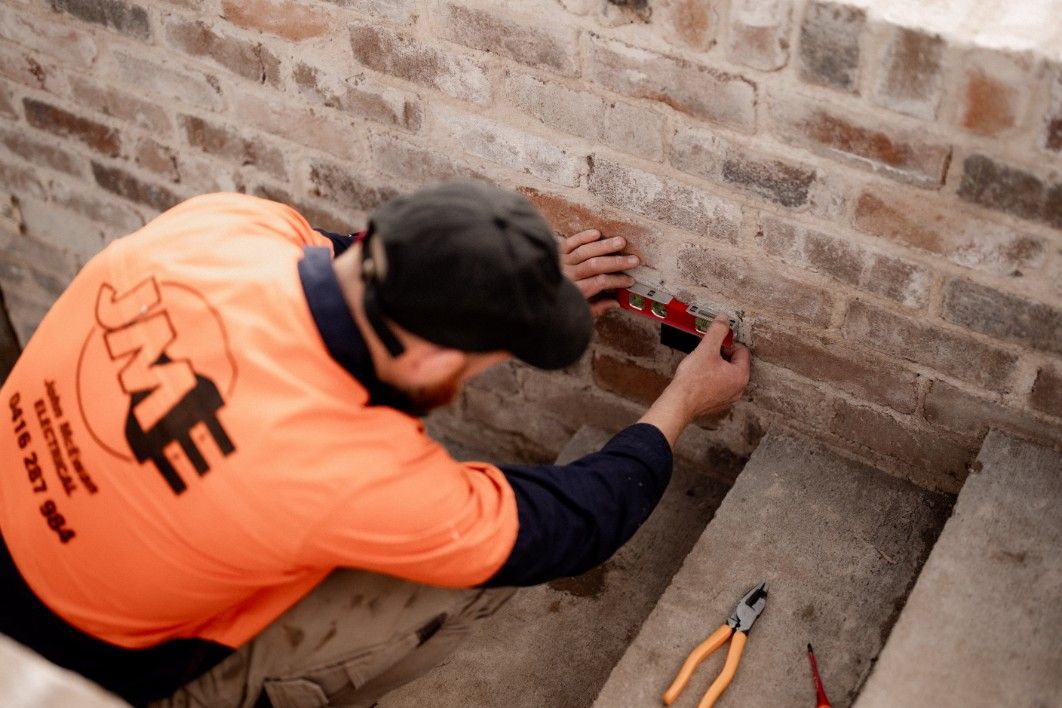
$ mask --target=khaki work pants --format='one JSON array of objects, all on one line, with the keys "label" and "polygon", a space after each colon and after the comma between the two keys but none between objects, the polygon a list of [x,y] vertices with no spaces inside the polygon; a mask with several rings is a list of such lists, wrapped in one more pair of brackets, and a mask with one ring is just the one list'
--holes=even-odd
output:
[{"label": "khaki work pants", "polygon": [[263,692],[275,708],[316,708],[326,706],[371,706],[383,695],[423,674],[441,662],[466,637],[474,621],[490,616],[513,594],[513,589],[447,589],[420,585],[363,571],[338,570],[266,629],[210,671],[177,691],[173,696],[152,706],[172,708],[208,706],[212,708],[253,708]]}]

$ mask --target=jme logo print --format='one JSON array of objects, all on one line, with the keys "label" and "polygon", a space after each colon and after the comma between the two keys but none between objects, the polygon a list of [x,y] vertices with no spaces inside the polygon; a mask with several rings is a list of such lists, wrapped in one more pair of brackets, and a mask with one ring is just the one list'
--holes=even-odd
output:
[{"label": "jme logo print", "polygon": [[82,415],[93,438],[109,453],[124,460],[153,465],[176,495],[185,492],[190,471],[201,477],[209,472],[214,462],[235,453],[236,447],[218,416],[235,384],[236,368],[220,316],[199,293],[186,285],[149,278],[121,294],[108,283],[101,284],[95,307],[96,325],[85,341],[78,363],[78,399]]}]

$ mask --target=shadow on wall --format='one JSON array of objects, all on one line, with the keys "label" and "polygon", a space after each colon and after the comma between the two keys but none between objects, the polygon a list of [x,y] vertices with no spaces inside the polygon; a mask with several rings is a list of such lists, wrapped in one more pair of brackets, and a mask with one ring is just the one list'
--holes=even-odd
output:
[{"label": "shadow on wall", "polygon": [[20,348],[17,337],[10,321],[4,301],[2,291],[0,291],[0,385],[4,382],[11,371],[20,353]]}]

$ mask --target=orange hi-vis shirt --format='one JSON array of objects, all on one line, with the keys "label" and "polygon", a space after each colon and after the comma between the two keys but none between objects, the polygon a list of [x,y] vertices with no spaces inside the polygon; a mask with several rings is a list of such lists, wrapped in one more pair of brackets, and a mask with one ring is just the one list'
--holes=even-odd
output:
[{"label": "orange hi-vis shirt", "polygon": [[421,421],[392,408],[369,404],[368,390],[330,355],[312,316],[297,269],[305,248],[330,246],[290,207],[244,195],[216,193],[183,202],[129,236],[115,241],[86,265],[41,323],[0,392],[0,533],[24,581],[53,612],[88,635],[128,648],[149,647],[173,638],[201,638],[235,648],[251,638],[338,567],[355,567],[440,586],[473,586],[486,581],[503,565],[513,548],[519,526],[514,493],[500,470],[488,464],[456,462],[425,434]]}]

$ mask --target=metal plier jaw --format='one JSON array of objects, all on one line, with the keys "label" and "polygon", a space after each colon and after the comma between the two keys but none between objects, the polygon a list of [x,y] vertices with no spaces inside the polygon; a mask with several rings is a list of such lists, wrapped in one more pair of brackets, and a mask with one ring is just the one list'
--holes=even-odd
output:
[{"label": "metal plier jaw", "polygon": [[763,581],[744,596],[728,619],[728,625],[735,631],[739,631],[747,634],[765,607],[768,588],[767,582]]}]

